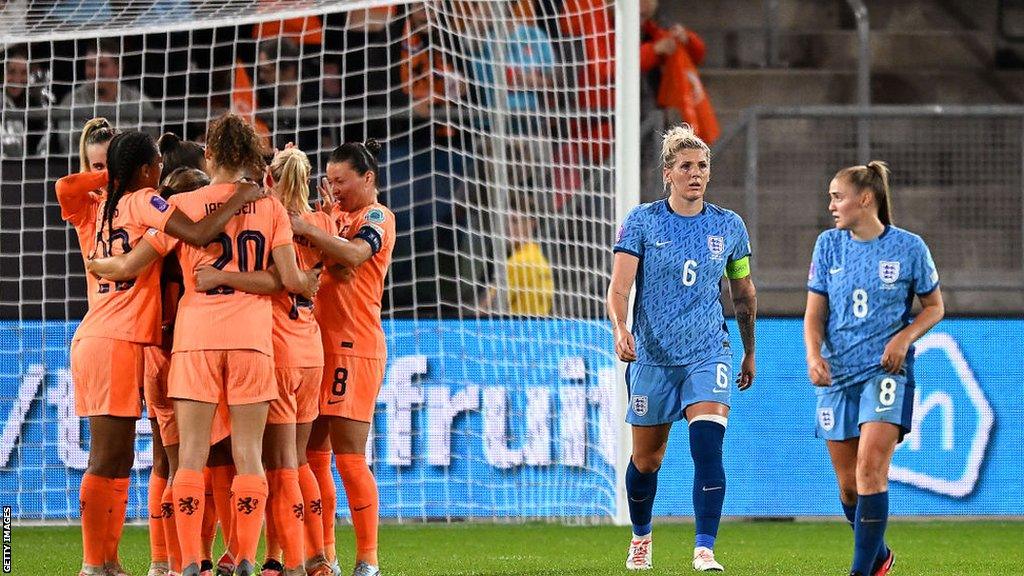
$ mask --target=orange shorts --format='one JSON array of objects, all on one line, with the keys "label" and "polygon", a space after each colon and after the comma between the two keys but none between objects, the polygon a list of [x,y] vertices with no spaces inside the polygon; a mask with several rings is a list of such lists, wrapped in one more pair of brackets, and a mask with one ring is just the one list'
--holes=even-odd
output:
[{"label": "orange shorts", "polygon": [[323,367],[302,367],[300,368],[275,368],[275,373],[278,389],[278,399],[271,402],[267,420],[267,424],[285,424],[296,423],[303,424],[313,422],[319,414],[319,396]]},{"label": "orange shorts", "polygon": [[250,404],[274,400],[278,397],[272,357],[254,350],[192,350],[172,353],[169,377],[169,397],[209,403],[225,403],[229,406]]},{"label": "orange shorts", "polygon": [[[174,401],[168,397],[168,381],[170,365],[170,354],[159,346],[146,346],[144,351],[145,361],[145,374],[144,397],[149,418],[156,418],[162,445],[171,446],[180,444],[180,435],[174,411]],[[217,413],[211,431],[211,445],[219,442],[230,435],[230,420],[227,406],[222,403],[218,407]]]},{"label": "orange shorts", "polygon": [[72,376],[75,388],[75,403],[77,415],[81,417],[98,416],[141,417],[141,392],[144,382],[144,344],[98,337],[85,337],[72,342],[70,359]]},{"label": "orange shorts", "polygon": [[176,421],[173,410],[173,402],[167,395],[167,388],[170,359],[169,353],[160,346],[146,346],[144,351],[145,363],[144,397],[149,418],[156,418],[158,426],[162,444],[166,446],[178,444],[179,440],[179,435]]},{"label": "orange shorts", "polygon": [[386,360],[382,359],[337,355],[326,355],[324,371],[320,391],[320,415],[336,416],[368,423],[372,421],[378,394],[382,384],[385,372]]}]

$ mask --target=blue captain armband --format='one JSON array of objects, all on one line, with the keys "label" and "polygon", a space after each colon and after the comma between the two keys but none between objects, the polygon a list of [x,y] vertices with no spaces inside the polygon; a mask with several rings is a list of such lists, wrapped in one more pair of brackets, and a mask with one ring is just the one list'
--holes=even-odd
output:
[{"label": "blue captain armband", "polygon": [[355,237],[365,240],[370,246],[372,254],[376,254],[381,248],[382,244],[383,231],[380,227],[373,224],[366,224],[360,228]]}]

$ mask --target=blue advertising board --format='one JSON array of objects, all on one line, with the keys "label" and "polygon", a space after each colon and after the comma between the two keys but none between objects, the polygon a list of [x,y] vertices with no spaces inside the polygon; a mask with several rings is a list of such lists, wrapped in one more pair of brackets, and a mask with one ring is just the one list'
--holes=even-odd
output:
[{"label": "blue advertising board", "polygon": [[[606,323],[564,320],[394,321],[384,323],[390,352],[368,454],[380,487],[382,516],[393,518],[607,517],[615,514],[615,456],[622,427],[616,400],[616,366]],[[914,430],[896,450],[890,480],[892,514],[1023,515],[1024,407],[1024,369],[1012,349],[1024,331],[1024,320],[949,319],[919,341]],[[725,449],[728,491],[724,513],[743,516],[838,515],[838,493],[823,441],[814,438],[815,397],[806,377],[800,319],[761,319],[758,325],[758,374],[752,390],[734,393]],[[74,392],[68,369],[68,349],[76,322],[1,322],[0,333],[0,498],[17,519],[76,519],[78,486],[88,458],[88,425],[74,415]],[[656,515],[691,516],[690,489],[692,474],[685,425],[675,426],[661,473]],[[128,515],[143,518],[150,457],[149,423],[144,419],[138,424],[137,455]],[[339,493],[339,516],[349,514],[343,495]]]}]

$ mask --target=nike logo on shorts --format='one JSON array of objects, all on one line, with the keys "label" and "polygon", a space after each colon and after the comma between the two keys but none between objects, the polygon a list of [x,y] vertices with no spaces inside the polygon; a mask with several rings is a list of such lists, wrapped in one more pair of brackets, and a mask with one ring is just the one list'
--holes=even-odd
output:
[{"label": "nike logo on shorts", "polygon": [[876,413],[880,413],[888,411],[893,409],[893,407],[889,406],[891,407],[884,407],[886,408],[880,407],[876,407],[875,410]]},{"label": "nike logo on shorts", "polygon": [[705,492],[710,491],[720,490],[723,488],[722,486],[712,487],[703,486],[701,490]]}]

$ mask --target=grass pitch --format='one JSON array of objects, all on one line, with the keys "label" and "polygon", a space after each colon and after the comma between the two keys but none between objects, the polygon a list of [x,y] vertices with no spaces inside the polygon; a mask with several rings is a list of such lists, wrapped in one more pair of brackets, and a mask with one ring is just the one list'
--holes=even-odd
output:
[{"label": "grass pitch", "polygon": [[[380,532],[381,565],[385,575],[403,576],[454,575],[581,575],[627,575],[624,564],[630,529],[610,526],[585,527],[535,523],[520,525],[462,524],[383,525]],[[887,539],[898,556],[892,576],[999,575],[1024,574],[1024,522],[970,521],[890,522]],[[716,557],[726,568],[726,575],[846,575],[852,554],[852,530],[839,522],[723,522],[716,547]],[[72,527],[14,527],[12,534],[12,573],[20,575],[76,574],[81,562],[80,529]],[[691,574],[693,524],[661,524],[655,524],[654,570],[648,574]],[[131,575],[144,576],[148,563],[148,536],[145,527],[126,527],[120,556]],[[345,574],[351,569],[354,538],[350,527],[341,527],[337,534],[339,558]]]}]

